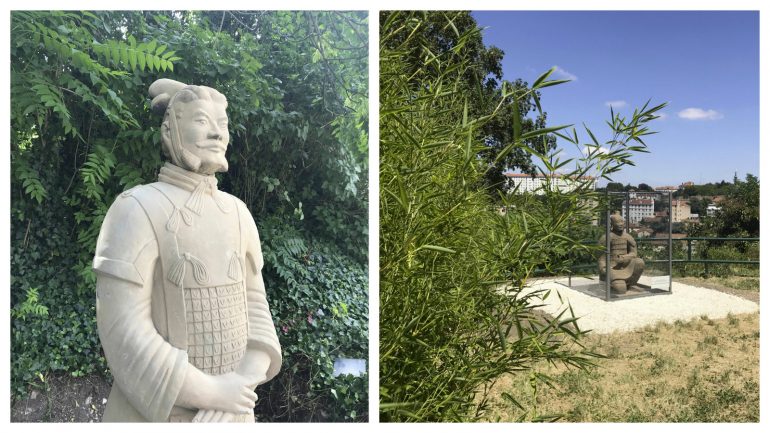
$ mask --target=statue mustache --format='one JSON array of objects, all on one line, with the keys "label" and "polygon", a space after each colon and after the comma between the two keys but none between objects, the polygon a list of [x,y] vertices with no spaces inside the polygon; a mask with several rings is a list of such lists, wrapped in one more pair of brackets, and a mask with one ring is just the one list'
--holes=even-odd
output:
[{"label": "statue mustache", "polygon": [[200,148],[204,148],[208,149],[215,148],[222,150],[226,150],[227,146],[227,142],[224,141],[224,140],[214,139],[205,140],[199,141],[195,143],[196,147]]}]

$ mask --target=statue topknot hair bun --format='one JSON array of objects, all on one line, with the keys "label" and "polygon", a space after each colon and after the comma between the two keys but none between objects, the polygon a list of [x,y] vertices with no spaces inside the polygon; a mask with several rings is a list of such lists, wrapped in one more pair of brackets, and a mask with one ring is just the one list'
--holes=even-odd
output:
[{"label": "statue topknot hair bun", "polygon": [[162,78],[164,79],[159,79],[152,83],[149,88],[149,96],[153,98],[152,100],[151,107],[153,111],[159,114],[163,114],[166,110],[173,96],[180,90],[188,85],[174,80]]}]

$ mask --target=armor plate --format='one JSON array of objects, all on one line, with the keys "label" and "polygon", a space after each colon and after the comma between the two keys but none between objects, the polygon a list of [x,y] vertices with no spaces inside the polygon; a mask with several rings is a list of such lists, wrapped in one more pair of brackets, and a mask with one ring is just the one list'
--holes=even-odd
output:
[{"label": "armor plate", "polygon": [[205,288],[186,288],[184,292],[187,328],[189,362],[205,373],[215,375],[227,373],[235,370],[246,351],[248,323],[245,305],[245,288],[242,282],[230,285]]}]

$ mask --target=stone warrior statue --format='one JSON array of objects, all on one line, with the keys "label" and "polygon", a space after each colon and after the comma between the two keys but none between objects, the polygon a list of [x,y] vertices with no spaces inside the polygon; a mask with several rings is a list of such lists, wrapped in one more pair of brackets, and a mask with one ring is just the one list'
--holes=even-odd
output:
[{"label": "stone warrior statue", "polygon": [[253,218],[242,201],[218,189],[214,173],[228,170],[225,154],[229,140],[226,98],[215,89],[160,78],[149,87],[153,110],[165,112],[161,130],[163,151],[169,161],[160,169],[158,182],[137,186],[119,195],[107,213],[99,235],[93,267],[97,274],[97,318],[99,334],[114,381],[102,421],[120,422],[254,422],[253,408],[257,397],[253,389],[274,377],[281,367],[281,349],[267,303],[261,271],[263,263],[259,237]]},{"label": "stone warrior statue", "polygon": [[[616,213],[610,217],[611,226],[610,239],[610,275],[611,279],[610,284],[611,288],[614,292],[622,294],[637,283],[641,276],[644,270],[644,261],[637,257],[637,252],[636,243],[632,236],[624,231],[624,221],[620,214]],[[607,273],[606,254],[602,253],[599,258],[599,263],[600,279],[605,282]],[[603,234],[599,241],[599,246],[606,247],[606,238]]]}]

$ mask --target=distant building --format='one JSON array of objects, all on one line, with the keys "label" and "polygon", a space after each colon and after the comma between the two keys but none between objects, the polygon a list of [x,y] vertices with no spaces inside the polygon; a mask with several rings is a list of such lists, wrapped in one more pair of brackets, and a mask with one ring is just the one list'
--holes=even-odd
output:
[{"label": "distant building", "polygon": [[506,188],[507,192],[529,193],[542,194],[544,189],[549,182],[551,189],[566,192],[574,190],[578,183],[586,182],[591,190],[595,189],[596,185],[596,179],[592,177],[582,177],[578,179],[567,177],[557,174],[546,176],[539,174],[532,176],[528,174],[514,173],[503,173],[506,177]]},{"label": "distant building", "polygon": [[635,228],[631,229],[632,232],[636,234],[638,238],[649,237],[655,232],[650,228],[648,227],[637,227],[639,228]]},{"label": "distant building", "polygon": [[690,181],[686,181],[688,182],[683,182],[679,187],[680,189],[684,189],[686,187],[690,186],[694,186],[694,182]]},{"label": "distant building", "polygon": [[697,214],[690,214],[687,220],[685,220],[685,222],[690,223],[696,223],[700,222],[699,214],[695,213]]},{"label": "distant building", "polygon": [[[668,232],[659,232],[654,234],[655,235],[651,238],[658,239],[668,239]],[[671,235],[671,239],[674,239],[685,238],[689,236],[685,233],[672,233]]]},{"label": "distant building", "polygon": [[672,209],[672,222],[682,222],[690,218],[691,212],[691,206],[684,200],[676,199],[672,201],[671,205]]},{"label": "distant building", "polygon": [[706,212],[707,216],[709,216],[710,217],[715,215],[717,211],[721,210],[721,207],[714,204],[709,204],[707,207]]},{"label": "distant building", "polygon": [[[651,199],[630,199],[627,204],[624,199],[621,209],[621,215],[631,224],[637,224],[644,218],[655,217],[654,206],[654,201]],[[626,215],[626,209],[628,206],[628,215]]]},{"label": "distant building", "polygon": [[629,198],[632,199],[648,199],[657,200],[660,198],[660,194],[653,192],[636,191],[633,191],[629,192]]},{"label": "distant building", "polygon": [[655,191],[660,192],[666,193],[670,192],[673,193],[679,190],[678,189],[678,188],[674,186],[661,186],[659,187],[655,187]]}]

